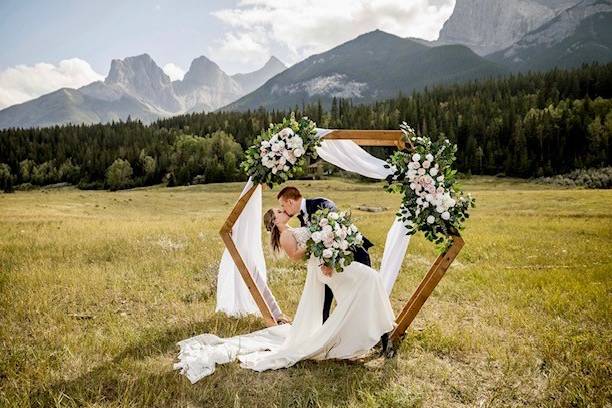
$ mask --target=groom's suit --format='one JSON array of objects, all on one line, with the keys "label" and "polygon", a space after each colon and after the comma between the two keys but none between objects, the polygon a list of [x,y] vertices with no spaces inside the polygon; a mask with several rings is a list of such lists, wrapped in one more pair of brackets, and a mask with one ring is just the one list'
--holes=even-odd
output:
[{"label": "groom's suit", "polygon": [[[329,209],[335,211],[337,211],[335,204],[331,201],[325,198],[316,198],[314,199],[303,199],[301,209],[297,216],[302,227],[307,226],[310,222],[310,216],[320,209]],[[368,251],[373,245],[365,236],[363,239],[363,247],[360,247],[353,251],[354,253],[354,261],[359,262],[371,267],[371,263]],[[333,298],[333,294],[328,285],[325,285],[325,293],[323,309],[323,323],[327,320],[329,316]]]}]

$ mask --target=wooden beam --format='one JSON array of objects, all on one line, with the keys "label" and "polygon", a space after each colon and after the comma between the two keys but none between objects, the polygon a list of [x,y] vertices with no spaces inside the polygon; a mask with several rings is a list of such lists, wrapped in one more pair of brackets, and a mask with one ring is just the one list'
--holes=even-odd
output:
[{"label": "wooden beam", "polygon": [[453,243],[449,249],[438,257],[419,286],[415,291],[396,319],[396,327],[389,338],[392,342],[396,342],[402,337],[421,309],[424,304],[440,281],[464,245],[463,239],[459,236],[453,236]]},{"label": "wooden beam", "polygon": [[265,323],[268,327],[278,325],[273,315],[260,290],[254,280],[231,236],[233,226],[258,186],[254,184],[238,201],[230,213],[226,221],[219,232],[222,239],[240,273],[240,274],[260,311]]},{"label": "wooden beam", "polygon": [[323,137],[323,139],[334,140],[351,140],[362,146],[389,146],[393,147],[404,148],[403,132],[400,130],[360,130],[338,129],[332,131]]},{"label": "wooden beam", "polygon": [[[437,257],[430,269],[396,319],[396,327],[391,334],[390,338],[392,342],[396,342],[402,337],[440,281],[459,252],[464,245],[464,241],[458,234],[452,237],[453,242],[450,248],[444,253]],[[220,230],[220,234],[246,285],[254,299],[260,311],[267,326],[273,326],[277,324],[261,292],[255,282],[231,236],[233,227],[258,185],[254,185],[237,202]],[[351,140],[361,146],[393,146],[401,149],[405,148],[403,132],[399,130],[333,130],[323,138],[330,140]],[[413,148],[412,144],[408,139],[407,144]]]}]

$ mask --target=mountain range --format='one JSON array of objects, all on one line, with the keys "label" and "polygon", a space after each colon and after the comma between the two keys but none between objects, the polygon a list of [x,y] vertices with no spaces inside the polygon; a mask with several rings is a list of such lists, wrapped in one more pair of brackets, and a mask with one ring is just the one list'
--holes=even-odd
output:
[{"label": "mountain range", "polygon": [[172,81],[147,54],[112,61],[109,73],[104,81],[98,81],[77,89],[64,88],[30,101],[0,110],[0,128],[39,126],[69,123],[91,123],[124,120],[129,116],[148,122],[175,114],[219,110],[245,110],[258,108],[289,109],[307,103],[320,101],[328,107],[334,97],[350,98],[356,103],[369,103],[437,84],[460,82],[531,70],[546,70],[556,67],[568,68],[595,61],[605,63],[612,61],[612,0],[456,0],[455,10],[443,26],[437,41],[400,37],[378,30],[367,33],[322,53],[311,56],[288,68],[273,56],[259,71],[229,76],[214,62],[203,56],[195,59],[182,80]]},{"label": "mountain range", "polygon": [[137,118],[147,123],[163,117],[192,112],[212,111],[225,105],[258,87],[267,80],[287,68],[276,58],[272,56],[263,67],[254,72],[230,76],[223,72],[217,64],[203,56],[194,59],[182,80],[172,81],[147,53],[142,55],[113,60],[108,74],[104,81],[97,81],[77,89],[64,88],[24,103],[11,106],[0,111],[0,128],[17,127],[37,127],[69,123],[95,123],[125,120],[129,117]]},{"label": "mountain range", "polygon": [[357,103],[365,103],[397,96],[399,92],[407,93],[435,84],[457,82],[505,74],[506,70],[502,67],[477,55],[466,46],[460,45],[429,46],[410,39],[405,39],[376,29],[323,53],[312,56],[280,73],[253,92],[226,106],[223,110],[241,110],[254,109],[260,106],[271,109],[280,109],[313,102],[320,100],[328,107],[333,97],[350,98]]}]

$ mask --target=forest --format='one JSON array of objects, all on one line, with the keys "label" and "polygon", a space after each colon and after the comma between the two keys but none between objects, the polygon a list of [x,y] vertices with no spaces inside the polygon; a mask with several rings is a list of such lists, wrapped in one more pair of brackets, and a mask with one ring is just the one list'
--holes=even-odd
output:
[{"label": "forest", "polygon": [[404,120],[420,133],[435,138],[447,138],[458,145],[457,170],[467,174],[505,175],[525,178],[551,176],[580,169],[610,166],[612,123],[612,64],[590,64],[575,69],[521,74],[460,84],[440,86],[368,105],[353,104],[349,99],[334,98],[330,110],[323,109],[321,103],[295,107],[289,111],[257,111],[196,113],[159,120],[149,125],[131,119],[107,124],[71,125],[24,129],[13,128],[0,130],[0,189],[10,191],[17,185],[25,186],[70,183],[84,189],[117,189],[156,184],[180,185],[241,180],[245,177],[237,169],[244,149],[249,146],[262,129],[293,112],[310,117],[321,128],[397,129]]}]

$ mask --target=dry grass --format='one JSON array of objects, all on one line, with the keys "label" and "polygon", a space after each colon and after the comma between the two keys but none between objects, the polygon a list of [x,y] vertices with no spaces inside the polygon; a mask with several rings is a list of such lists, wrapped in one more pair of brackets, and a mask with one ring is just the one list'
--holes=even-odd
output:
[{"label": "dry grass", "polygon": [[[64,189],[0,195],[0,406],[178,406],[182,407],[327,406],[405,407],[414,406],[609,406],[612,395],[611,375],[612,191],[560,190],[509,180],[478,178],[465,183],[479,200],[465,234],[466,246],[418,317],[395,359],[364,364],[302,362],[293,368],[259,374],[228,364],[194,386],[172,369],[178,340],[203,332],[214,332],[226,337],[263,327],[256,318],[238,320],[214,314],[216,270],[223,247],[217,232],[242,185],[236,184],[197,186],[168,189],[155,187],[114,193]],[[366,204],[396,208],[400,198],[383,193],[379,185],[334,181],[297,182],[310,196],[327,195],[344,207]],[[392,297],[396,311],[409,296],[435,256],[432,246],[420,236],[414,238]],[[303,283],[304,270],[285,261],[270,261],[270,283],[286,312],[294,312]],[[373,250],[374,266],[379,263],[386,231],[393,217],[393,210],[381,213],[353,212],[359,226],[377,246]],[[273,193],[265,193],[265,204],[273,205]]]}]

